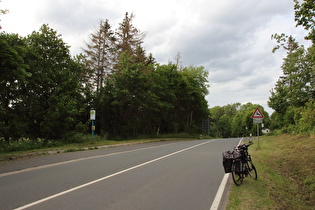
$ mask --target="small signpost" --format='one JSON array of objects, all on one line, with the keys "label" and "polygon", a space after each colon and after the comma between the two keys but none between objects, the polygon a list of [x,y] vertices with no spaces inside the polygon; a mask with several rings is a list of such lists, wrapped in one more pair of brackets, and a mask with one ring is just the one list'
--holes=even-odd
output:
[{"label": "small signpost", "polygon": [[257,125],[257,134],[258,144],[258,148],[260,148],[259,139],[259,124],[264,122],[263,121],[264,116],[260,109],[258,108],[256,108],[256,109],[252,115],[251,118],[253,119],[253,123],[256,123]]},{"label": "small signpost", "polygon": [[91,128],[92,134],[92,138],[94,138],[95,126],[96,115],[96,111],[93,109],[91,109],[90,112],[90,119],[92,124]]},{"label": "small signpost", "polygon": [[253,118],[253,123],[259,123],[257,124],[262,123],[263,123],[263,119],[261,118]]}]

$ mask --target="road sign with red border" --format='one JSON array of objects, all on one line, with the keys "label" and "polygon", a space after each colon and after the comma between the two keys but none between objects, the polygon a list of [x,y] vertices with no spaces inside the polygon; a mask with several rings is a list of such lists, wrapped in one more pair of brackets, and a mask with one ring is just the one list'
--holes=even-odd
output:
[{"label": "road sign with red border", "polygon": [[254,118],[264,118],[264,116],[260,109],[258,108],[256,108],[256,109],[252,115],[251,117]]}]

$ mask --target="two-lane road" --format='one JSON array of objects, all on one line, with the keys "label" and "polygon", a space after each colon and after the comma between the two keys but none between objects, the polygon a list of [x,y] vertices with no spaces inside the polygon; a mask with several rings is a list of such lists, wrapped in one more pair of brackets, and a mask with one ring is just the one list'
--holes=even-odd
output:
[{"label": "two-lane road", "polygon": [[170,209],[209,210],[216,194],[224,174],[221,152],[236,146],[240,139],[223,139],[218,140],[207,140],[152,143],[73,153],[18,160],[7,164],[0,164],[0,209],[97,209]]}]

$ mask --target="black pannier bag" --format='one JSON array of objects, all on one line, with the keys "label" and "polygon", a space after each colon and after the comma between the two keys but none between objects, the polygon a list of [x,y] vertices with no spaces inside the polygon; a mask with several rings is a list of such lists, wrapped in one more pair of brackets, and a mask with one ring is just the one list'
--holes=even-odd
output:
[{"label": "black pannier bag", "polygon": [[232,164],[233,160],[233,154],[232,152],[228,150],[229,151],[226,151],[222,153],[223,159],[223,164],[225,172],[226,173],[228,173],[232,172],[231,169]]},{"label": "black pannier bag", "polygon": [[233,161],[233,160],[241,157],[241,153],[240,152],[235,150],[231,152],[229,149],[228,151],[226,151],[222,153],[223,159],[223,164],[225,172],[225,173],[229,173],[233,171],[231,169]]}]

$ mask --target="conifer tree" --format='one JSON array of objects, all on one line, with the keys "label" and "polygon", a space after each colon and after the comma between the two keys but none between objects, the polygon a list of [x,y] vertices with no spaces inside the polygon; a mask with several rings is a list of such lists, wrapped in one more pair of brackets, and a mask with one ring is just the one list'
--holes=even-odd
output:
[{"label": "conifer tree", "polygon": [[86,55],[86,64],[87,70],[86,74],[91,84],[94,84],[94,90],[98,93],[103,86],[104,80],[106,77],[110,76],[113,68],[115,55],[114,44],[115,40],[114,33],[111,29],[111,27],[108,20],[100,20],[98,28],[94,32],[90,34],[90,42],[85,44],[87,48],[84,51]]},{"label": "conifer tree", "polygon": [[133,12],[129,15],[127,11],[123,20],[119,25],[119,27],[116,31],[117,41],[116,45],[118,58],[124,53],[126,53],[127,57],[129,57],[130,61],[130,63],[139,63],[139,62],[144,64],[148,61],[145,55],[145,51],[142,46],[144,35],[141,31],[136,28],[132,23],[134,16]]}]

